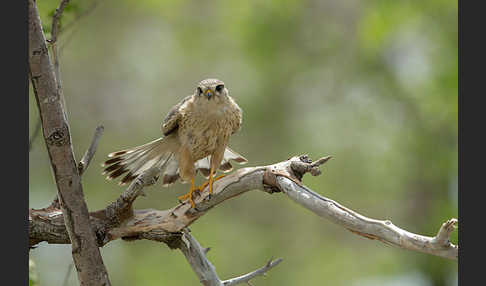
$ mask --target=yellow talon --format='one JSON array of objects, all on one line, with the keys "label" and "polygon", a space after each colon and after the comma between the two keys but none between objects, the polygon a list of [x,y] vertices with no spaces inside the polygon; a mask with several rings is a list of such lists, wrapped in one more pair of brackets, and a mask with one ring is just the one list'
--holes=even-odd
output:
[{"label": "yellow talon", "polygon": [[195,204],[193,200],[193,192],[197,190],[199,190],[199,188],[195,188],[194,185],[194,179],[192,179],[191,187],[188,193],[187,193],[183,195],[178,197],[179,202],[180,201],[183,201],[189,198],[189,201],[193,209],[195,206]]},{"label": "yellow talon", "polygon": [[223,174],[213,179],[211,175],[209,179],[209,180],[204,183],[200,186],[197,188],[201,191],[203,191],[209,184],[209,194],[212,194],[212,184],[213,182],[218,180],[224,177],[225,175]]},{"label": "yellow talon", "polygon": [[[197,188],[201,191],[203,191],[205,187],[209,185],[210,184],[211,176],[210,179],[204,183],[200,186]],[[224,174],[223,174],[219,176],[215,178],[214,178],[213,182],[218,180],[224,177],[226,175]],[[212,189],[211,187],[209,192],[210,194],[212,193]]]},{"label": "yellow talon", "polygon": [[193,192],[198,191],[202,192],[209,184],[209,194],[212,194],[212,186],[213,182],[218,180],[224,177],[225,175],[223,174],[213,179],[213,176],[211,175],[208,181],[204,182],[201,186],[197,187],[194,187],[194,179],[192,180],[191,185],[189,192],[183,195],[178,197],[178,200],[182,202],[183,201],[187,199],[189,199],[189,203],[190,202],[192,207],[195,208],[195,204],[193,200]]}]

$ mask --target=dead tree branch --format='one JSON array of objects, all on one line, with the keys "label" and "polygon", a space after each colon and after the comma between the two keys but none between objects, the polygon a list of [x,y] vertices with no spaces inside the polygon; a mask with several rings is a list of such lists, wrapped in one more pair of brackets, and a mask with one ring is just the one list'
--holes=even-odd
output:
[{"label": "dead tree branch", "polygon": [[[50,159],[58,191],[64,225],[60,228],[65,228],[72,246],[72,255],[78,274],[78,278],[81,285],[111,285],[97,245],[83,193],[80,179],[72,148],[70,130],[62,100],[62,94],[51,62],[35,0],[29,0],[28,4],[29,18],[29,73],[40,114],[42,121],[43,133]],[[56,14],[60,16],[67,2],[63,0]]]},{"label": "dead tree branch", "polygon": [[[194,199],[196,206],[193,210],[187,202],[179,204],[168,210],[131,210],[131,205],[144,185],[134,181],[111,208],[112,220],[123,223],[108,223],[107,216],[99,215],[106,210],[91,213],[92,219],[97,221],[97,234],[102,236],[98,237],[103,245],[114,239],[148,239],[165,242],[169,245],[180,238],[182,230],[191,224],[214,207],[226,200],[251,190],[261,190],[269,193],[282,192],[291,199],[315,213],[360,235],[393,245],[402,248],[457,260],[458,247],[447,240],[456,220],[452,219],[441,228],[437,237],[429,237],[411,233],[397,227],[390,222],[370,219],[344,207],[337,203],[318,194],[301,184],[301,179],[305,173],[318,174],[317,167],[329,160],[329,156],[313,162],[306,156],[300,156],[272,165],[239,169],[231,174],[215,182],[212,196],[209,201],[207,188]],[[49,231],[59,231],[58,226],[54,223],[62,214],[53,210],[34,210],[30,209],[30,231],[31,245],[43,240],[52,243],[59,243],[59,237],[53,234],[47,235]],[[150,170],[152,174],[144,173],[145,180],[157,174],[158,170]],[[42,226],[45,230],[40,237],[39,232]],[[131,187],[136,183],[138,190]],[[70,243],[66,237],[63,243]],[[121,207],[126,210],[120,212]]]},{"label": "dead tree branch", "polygon": [[249,283],[250,280],[257,276],[263,275],[282,261],[281,258],[275,260],[271,259],[268,261],[266,265],[250,273],[237,277],[222,281],[218,276],[215,268],[207,258],[205,253],[207,252],[189,232],[187,229],[183,229],[178,247],[184,255],[202,284],[206,286],[226,286],[235,285],[243,283]]},{"label": "dead tree branch", "polygon": [[296,184],[292,181],[285,177],[278,177],[277,180],[279,187],[290,199],[310,210],[316,214],[346,228],[352,232],[370,239],[374,239],[384,243],[405,249],[426,253],[454,260],[458,259],[458,246],[451,243],[448,239],[458,220],[454,218],[450,219],[443,224],[435,237],[431,237],[415,234],[402,229],[394,225],[388,220],[379,220],[368,218],[353,211],[345,207],[334,201],[321,196],[304,186]]},{"label": "dead tree branch", "polygon": [[83,18],[87,16],[94,11],[97,6],[99,5],[100,1],[101,0],[93,0],[90,4],[90,6],[83,11],[74,17],[76,18],[74,19],[65,25],[58,31],[58,35],[65,33],[67,31],[73,27],[78,22]]},{"label": "dead tree branch", "polygon": [[69,2],[71,0],[61,0],[61,1],[53,16],[51,30],[51,37],[49,41],[51,43],[55,43],[57,40],[58,35],[60,26],[59,23],[60,20],[65,8]]},{"label": "dead tree branch", "polygon": [[[319,166],[329,160],[329,156],[313,162],[305,155],[271,165],[240,169],[214,183],[213,195],[208,200],[208,189],[204,189],[195,199],[196,207],[192,209],[189,203],[183,202],[170,209],[161,211],[152,209],[140,210],[133,210],[132,205],[136,198],[143,193],[143,188],[155,183],[160,170],[155,168],[150,169],[135,179],[119,198],[105,209],[91,213],[91,224],[97,236],[98,245],[102,246],[111,241],[120,238],[126,240],[146,239],[166,243],[171,249],[178,248],[183,253],[203,285],[234,285],[244,282],[248,283],[254,276],[261,275],[279,263],[280,259],[268,263],[263,267],[251,273],[223,281],[219,279],[214,267],[205,256],[206,251],[187,231],[187,227],[211,209],[226,200],[251,190],[261,190],[268,193],[282,192],[294,201],[317,214],[330,220],[360,235],[402,248],[457,260],[458,247],[449,242],[449,236],[457,220],[452,219],[443,224],[436,237],[428,237],[411,233],[394,226],[388,221],[381,221],[367,218],[331,200],[321,196],[304,186],[301,181],[304,174],[308,172],[314,175],[320,175]],[[29,209],[29,234],[31,247],[42,241],[50,243],[70,243],[69,238],[62,223],[63,213],[51,205],[47,208],[38,210]]]},{"label": "dead tree branch", "polygon": [[254,271],[244,275],[230,279],[223,281],[223,285],[226,286],[236,285],[244,283],[250,284],[250,280],[258,276],[266,276],[266,273],[272,268],[276,266],[284,259],[280,258],[279,258],[275,260],[271,259],[262,267]]},{"label": "dead tree branch", "polygon": [[222,283],[216,272],[216,269],[206,257],[204,250],[198,242],[185,228],[181,237],[181,240],[178,247],[184,255],[199,279],[200,282],[205,286],[221,286]]}]

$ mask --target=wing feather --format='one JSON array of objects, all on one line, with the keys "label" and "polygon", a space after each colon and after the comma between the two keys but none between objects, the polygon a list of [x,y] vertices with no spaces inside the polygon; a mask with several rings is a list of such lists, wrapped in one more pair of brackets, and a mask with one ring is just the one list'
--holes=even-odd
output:
[{"label": "wing feather", "polygon": [[163,134],[166,136],[172,133],[176,130],[177,130],[179,121],[181,117],[181,113],[180,110],[184,103],[191,99],[192,95],[186,97],[180,102],[177,105],[173,106],[167,115],[164,119],[161,127]]}]

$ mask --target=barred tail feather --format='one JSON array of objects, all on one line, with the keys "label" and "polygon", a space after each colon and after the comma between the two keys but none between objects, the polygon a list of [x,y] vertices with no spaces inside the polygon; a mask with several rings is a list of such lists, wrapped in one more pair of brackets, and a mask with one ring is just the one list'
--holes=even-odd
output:
[{"label": "barred tail feather", "polygon": [[[179,171],[179,164],[176,153],[179,147],[178,141],[176,137],[170,135],[155,140],[146,144],[132,148],[111,153],[107,156],[110,158],[103,163],[104,168],[103,175],[107,175],[106,179],[111,180],[115,179],[124,175],[119,184],[124,185],[128,184],[145,171],[153,167],[157,167],[161,170],[162,182],[162,186],[168,186],[174,183],[180,178]],[[231,159],[241,164],[247,163],[247,160],[242,156],[229,148],[226,149],[219,169],[225,173],[231,171],[233,167],[230,162]],[[200,171],[204,177],[209,178],[210,169],[210,155],[196,162],[195,165],[196,172]]]},{"label": "barred tail feather", "polygon": [[[161,171],[164,178],[172,178],[171,183],[175,182],[177,180],[178,164],[175,153],[178,147],[177,140],[171,136],[157,139],[146,144],[129,149],[124,150],[111,153],[108,155],[109,159],[101,166],[106,167],[103,172],[108,180],[112,180],[124,175],[125,175],[118,184],[124,185],[129,183],[144,171],[157,166]],[[164,185],[168,185],[169,183],[163,181]],[[167,168],[168,164],[172,166],[171,168]],[[174,169],[174,165],[177,167]]]}]

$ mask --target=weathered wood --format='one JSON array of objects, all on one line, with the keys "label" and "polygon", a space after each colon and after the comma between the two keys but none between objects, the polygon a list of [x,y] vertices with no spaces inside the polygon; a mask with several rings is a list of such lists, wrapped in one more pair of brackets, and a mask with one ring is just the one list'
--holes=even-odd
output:
[{"label": "weathered wood", "polygon": [[256,270],[241,276],[233,278],[223,281],[223,285],[225,286],[229,286],[236,285],[244,283],[251,285],[249,281],[255,277],[260,276],[266,276],[266,273],[272,268],[276,266],[284,259],[280,258],[279,258],[275,260],[271,259],[262,267]]},{"label": "weathered wood", "polygon": [[323,197],[304,186],[297,185],[286,177],[278,177],[277,179],[279,186],[290,199],[310,210],[316,214],[346,228],[352,232],[370,239],[374,239],[384,243],[406,249],[430,254],[454,260],[458,259],[458,246],[452,244],[449,240],[450,235],[453,230],[457,220],[453,218],[443,223],[436,237],[431,237],[415,234],[402,229],[396,226],[389,220],[379,220],[368,218],[349,209],[332,200]]},{"label": "weathered wood", "polygon": [[[112,210],[124,208],[131,211],[130,215],[121,216],[124,212],[120,211],[114,216],[118,224],[108,223],[109,219],[100,219],[100,224],[105,225],[99,233],[103,233],[103,244],[118,238],[143,239],[149,239],[166,242],[171,241],[180,236],[180,232],[214,207],[226,200],[252,190],[260,190],[268,193],[282,192],[294,201],[322,217],[326,218],[339,225],[343,226],[354,233],[402,248],[434,255],[450,259],[457,260],[458,247],[450,243],[448,239],[456,220],[452,219],[447,222],[436,237],[429,237],[411,233],[394,226],[388,221],[381,221],[368,218],[344,207],[337,203],[318,194],[304,186],[300,181],[305,173],[320,174],[316,169],[330,158],[328,157],[313,162],[305,156],[300,156],[272,165],[239,169],[231,174],[215,182],[212,196],[209,200],[207,188],[193,200],[197,206],[193,209],[187,202],[179,204],[168,210],[131,210],[131,204],[137,197],[139,192],[149,178],[157,174],[157,170],[151,170],[152,174],[144,173],[142,182],[136,183],[139,188],[135,189],[132,185],[122,194],[117,203],[112,204],[110,213],[116,213]],[[37,216],[41,212],[31,209],[32,216],[37,220]],[[45,212],[41,215],[44,223],[49,220]]]},{"label": "weathered wood", "polygon": [[223,286],[222,282],[218,276],[215,268],[210,261],[206,258],[204,250],[195,238],[185,229],[178,248],[179,248],[184,255],[194,271],[202,285],[207,286]]}]

